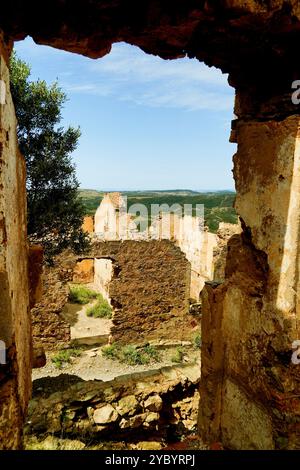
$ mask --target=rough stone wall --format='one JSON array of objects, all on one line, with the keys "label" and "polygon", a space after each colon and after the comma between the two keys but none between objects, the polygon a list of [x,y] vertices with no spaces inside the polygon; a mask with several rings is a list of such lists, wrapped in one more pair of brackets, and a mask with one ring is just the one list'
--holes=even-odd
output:
[{"label": "rough stone wall", "polygon": [[127,213],[126,200],[120,193],[114,192],[116,193],[109,193],[105,194],[95,214],[95,238],[102,240],[110,240],[131,239],[137,237],[137,227],[133,220],[132,215]]},{"label": "rough stone wall", "polygon": [[214,271],[214,250],[217,245],[217,236],[206,229],[203,225],[203,220],[199,217],[193,217],[189,215],[179,216],[171,212],[161,214],[153,223],[149,230],[150,236],[156,239],[170,239],[183,251],[191,265],[191,274],[190,295],[191,299],[199,300],[200,293],[204,285],[205,281],[212,280]]},{"label": "rough stone wall", "polygon": [[13,105],[9,89],[9,75],[7,66],[8,56],[10,49],[3,41],[3,37],[0,32],[0,72],[1,86],[0,123],[0,265],[0,338],[6,344],[6,365],[0,365],[0,448],[5,449],[18,448],[21,444],[21,436],[23,419],[31,389],[31,335],[29,305],[28,252],[26,237],[25,165],[23,159],[18,150],[16,135],[16,123]]},{"label": "rough stone wall", "polygon": [[108,195],[105,195],[96,211],[95,216],[95,232],[96,236],[101,235],[105,239],[110,240],[114,240],[119,238],[119,214],[116,213],[116,208],[113,204]]},{"label": "rough stone wall", "polygon": [[190,295],[192,299],[199,300],[199,297],[206,281],[213,279],[214,267],[214,262],[213,257],[214,249],[217,243],[217,239],[216,235],[207,231],[203,231],[200,237],[197,236],[197,232],[192,231],[189,236],[185,236],[178,240],[176,243],[186,255],[187,259],[191,262],[191,286]]},{"label": "rough stone wall", "polygon": [[30,308],[33,308],[36,303],[41,300],[42,294],[42,278],[41,280],[43,269],[43,260],[44,256],[43,247],[39,245],[30,245],[28,252],[28,266],[29,288],[29,292]]},{"label": "rough stone wall", "polygon": [[99,242],[94,244],[92,252],[95,258],[108,258],[113,261],[114,273],[109,286],[109,296],[114,309],[112,333],[114,339],[123,342],[139,343],[145,340],[156,339],[190,339],[192,318],[188,316],[190,281],[190,265],[181,250],[168,240],[146,242],[126,240],[127,241]]},{"label": "rough stone wall", "polygon": [[[225,446],[233,448],[256,449],[300,449],[300,398],[300,367],[292,363],[292,342],[300,338],[299,317],[299,248],[300,162],[299,115],[284,117],[278,113],[275,121],[269,118],[270,108],[266,106],[265,111],[247,120],[241,118],[235,124],[234,135],[238,143],[238,150],[234,158],[234,172],[237,188],[236,208],[242,220],[243,234],[232,237],[229,243],[225,272],[225,282],[215,289],[208,286],[203,294],[204,312],[202,319],[202,379],[201,384],[203,401],[200,409],[202,433],[209,440],[221,440]],[[243,117],[239,105],[242,97],[237,98],[237,112]]]},{"label": "rough stone wall", "polygon": [[68,299],[69,292],[68,281],[72,280],[74,266],[73,262],[68,265],[68,256],[66,253],[66,261],[60,263],[57,258],[54,268],[45,266],[42,278],[42,292],[41,299],[31,311],[32,325],[32,331],[34,348],[38,350],[41,345],[46,350],[52,350],[59,349],[64,346],[68,346],[71,340],[70,331],[70,325],[64,321],[60,314]]},{"label": "rough stone wall", "polygon": [[196,429],[198,404],[199,400],[198,386],[199,380],[199,370],[197,365],[183,365],[171,367],[165,367],[154,373],[145,372],[121,376],[109,382],[95,381],[84,381],[74,376],[72,382],[63,382],[61,377],[48,377],[34,381],[33,399],[30,403],[26,434],[31,434],[39,436],[50,434],[67,437],[73,437],[88,441],[92,438],[100,439],[107,438],[111,440],[118,438],[129,440],[133,438],[141,440],[141,434],[144,438],[153,435],[156,439],[165,437],[169,434],[188,432]]},{"label": "rough stone wall", "polygon": [[217,244],[214,248],[213,253],[213,267],[214,265],[213,274],[213,280],[217,282],[222,282],[225,278],[225,273],[226,261],[228,250],[227,246],[230,239],[233,235],[241,233],[242,230],[240,224],[220,223],[217,233]]},{"label": "rough stone wall", "polygon": [[75,267],[73,275],[73,282],[76,283],[92,283],[94,280],[94,261],[89,259],[85,259],[78,262]]},{"label": "rough stone wall", "polygon": [[190,265],[181,250],[168,240],[146,242],[126,240],[127,241],[113,241],[93,242],[91,251],[82,259],[67,251],[55,259],[55,267],[44,267],[42,298],[31,311],[34,346],[37,350],[40,345],[46,350],[58,349],[70,343],[70,326],[60,315],[68,299],[69,288],[67,282],[74,281],[82,283],[94,281],[94,285],[112,305],[114,309],[112,333],[113,339],[125,343],[138,343],[152,339],[191,339],[191,334],[193,318],[189,315]]},{"label": "rough stone wall", "polygon": [[94,232],[94,218],[91,216],[85,216],[83,221],[82,228],[84,232],[91,234]]}]

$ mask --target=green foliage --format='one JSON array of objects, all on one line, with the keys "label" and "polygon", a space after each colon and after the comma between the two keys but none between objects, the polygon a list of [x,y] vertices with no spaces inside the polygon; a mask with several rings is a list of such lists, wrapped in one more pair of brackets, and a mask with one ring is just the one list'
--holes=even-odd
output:
[{"label": "green foliage", "polygon": [[147,364],[150,362],[150,358],[140,350],[137,350],[135,346],[129,345],[124,347],[123,346],[122,351],[121,362],[124,362],[130,365],[142,365]]},{"label": "green foliage", "polygon": [[71,285],[70,287],[69,300],[71,303],[75,303],[82,304],[82,305],[87,304],[93,299],[97,298],[98,294],[94,291],[82,285]]},{"label": "green foliage", "polygon": [[194,346],[196,349],[200,349],[202,344],[202,340],[201,335],[200,333],[196,335],[194,339]]},{"label": "green foliage", "polygon": [[81,355],[81,351],[80,351],[76,349],[67,349],[65,350],[61,350],[56,353],[51,359],[51,360],[54,364],[56,368],[60,369],[65,365],[69,363],[70,363],[72,357],[78,357]]},{"label": "green foliage", "polygon": [[32,241],[41,243],[44,248],[46,261],[52,262],[53,257],[68,247],[78,253],[82,252],[88,248],[88,238],[81,229],[85,209],[78,195],[79,184],[76,178],[75,167],[71,158],[72,152],[76,149],[81,132],[79,128],[69,127],[65,129],[59,125],[62,118],[61,111],[67,99],[65,94],[56,82],[50,85],[41,80],[34,82],[30,80],[30,66],[18,58],[14,52],[10,64],[11,90],[14,102],[18,124],[17,130],[20,150],[25,158],[27,173],[26,185],[27,189],[28,223],[28,235]]},{"label": "green foliage", "polygon": [[105,346],[102,348],[102,352],[103,356],[108,358],[117,360],[118,359],[119,351],[119,347],[117,343],[113,343],[110,345]]},{"label": "green foliage", "polygon": [[120,361],[129,365],[144,365],[154,361],[157,362],[160,360],[160,356],[157,350],[153,347],[149,345],[139,348],[137,346],[131,345],[122,346],[115,343],[113,344],[103,347],[102,350],[103,355],[108,358]]},{"label": "green foliage", "polygon": [[182,347],[178,347],[174,353],[171,358],[171,361],[174,363],[181,363],[183,359],[184,355],[184,353]]},{"label": "green foliage", "polygon": [[[177,203],[183,207],[184,204],[192,204],[195,212],[196,204],[204,204],[204,211],[205,223],[214,234],[217,230],[220,222],[233,223],[237,223],[238,219],[233,205],[236,193],[228,191],[220,191],[203,193],[199,193],[192,191],[175,190],[173,191],[153,191],[137,192],[131,191],[122,193],[128,198],[128,208],[132,205],[138,203],[143,204],[147,207],[149,216],[148,224],[151,223],[150,217],[151,213],[151,204],[167,204],[170,206]],[[86,214],[90,215],[94,215],[97,208],[102,200],[103,192],[92,190],[80,190],[79,195],[85,207]]]},{"label": "green foliage", "polygon": [[146,345],[143,349],[144,353],[147,355],[153,360],[157,362],[160,360],[160,355],[157,349],[154,347],[150,345]]},{"label": "green foliage", "polygon": [[94,305],[87,309],[87,313],[86,311],[87,316],[97,318],[106,318],[110,319],[112,316],[112,308],[106,299],[104,299],[102,295],[98,293],[97,297],[97,301]]}]

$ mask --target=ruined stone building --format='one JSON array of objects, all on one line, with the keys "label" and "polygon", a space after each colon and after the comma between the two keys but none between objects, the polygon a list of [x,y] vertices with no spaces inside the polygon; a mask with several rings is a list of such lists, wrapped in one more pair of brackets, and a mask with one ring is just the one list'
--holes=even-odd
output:
[{"label": "ruined stone building", "polygon": [[100,288],[105,297],[109,299],[114,309],[112,333],[113,339],[125,343],[140,343],[146,340],[176,339],[181,340],[191,339],[191,323],[193,319],[188,315],[189,309],[190,281],[190,264],[180,249],[168,240],[157,240],[143,241],[125,240],[123,241],[115,241],[99,242],[94,244],[91,253],[95,261],[95,282]]},{"label": "ruined stone building", "polygon": [[105,194],[95,214],[94,223],[94,231],[97,238],[107,240],[129,239],[131,232],[136,232],[136,226],[133,221],[132,217],[128,214],[124,199],[118,191]]},{"label": "ruined stone building", "polygon": [[[206,281],[213,280],[214,274],[214,250],[217,245],[217,236],[209,232],[203,225],[203,221],[198,217],[194,217],[187,215],[181,216],[173,212],[167,213],[163,213],[154,218],[150,227],[144,232],[139,232],[131,214],[128,214],[124,199],[120,193],[107,193],[104,197],[95,214],[95,238],[101,240],[107,240],[130,239],[138,241],[141,240],[162,240],[167,239],[178,245],[191,265],[191,279],[190,298],[199,301],[200,293]],[[103,262],[95,262],[95,277],[99,280],[101,277],[101,269],[105,268]],[[86,231],[90,231],[91,222],[86,217],[83,227]]]},{"label": "ruined stone building", "polygon": [[[189,215],[182,215],[172,212],[163,212],[152,220],[151,226],[144,232],[139,232],[131,214],[128,214],[124,199],[120,193],[107,193],[96,211],[95,220],[95,238],[99,240],[117,240],[121,239],[144,240],[170,240],[178,246],[191,264],[190,298],[197,301],[206,281],[212,281],[215,277],[215,263],[218,268],[218,280],[224,279],[224,270],[226,254],[226,248],[221,249],[232,235],[241,231],[238,225],[228,224],[227,231],[220,223],[219,236],[210,232],[203,224],[203,219]],[[94,269],[98,284],[101,285],[102,270],[107,271],[103,261],[95,262]],[[90,217],[85,219],[83,229],[89,232],[92,225]],[[105,279],[106,274],[102,272]]]},{"label": "ruined stone building", "polygon": [[183,252],[169,240],[155,240],[145,241],[123,240],[108,241],[101,240],[93,243],[89,253],[81,258],[69,252],[59,256],[54,267],[45,268],[43,274],[43,290],[41,298],[32,310],[33,339],[36,347],[42,346],[47,350],[58,349],[63,346],[70,345],[70,326],[61,313],[68,300],[69,287],[68,283],[73,282],[92,285],[95,290],[103,295],[113,308],[111,335],[113,340],[125,344],[140,344],[150,340],[191,340],[194,328],[198,325],[189,313],[191,267]]},{"label": "ruined stone building", "polygon": [[203,226],[203,220],[198,217],[194,217],[187,215],[180,216],[171,212],[170,214],[163,214],[154,222],[150,228],[150,233],[151,237],[161,239],[170,239],[179,247],[185,255],[187,259],[191,264],[191,282],[190,295],[191,299],[198,301],[202,289],[203,289],[205,282],[213,280],[214,272],[214,250],[217,245],[217,241],[218,237],[214,234],[209,232],[207,228]]},{"label": "ruined stone building", "polygon": [[203,312],[202,321],[201,398],[199,410],[199,431],[206,442],[222,442],[227,449],[300,449],[300,368],[298,362],[292,362],[293,343],[300,338],[299,317],[299,250],[300,200],[299,104],[290,98],[295,92],[294,81],[300,79],[300,66],[297,60],[300,31],[300,3],[293,0],[272,0],[265,2],[256,0],[192,1],[159,2],[152,0],[142,0],[137,3],[118,0],[104,2],[97,0],[69,2],[65,0],[45,0],[41,9],[33,0],[19,1],[12,0],[1,5],[0,28],[0,69],[1,91],[0,118],[0,297],[0,335],[6,346],[6,364],[0,366],[0,442],[3,449],[19,449],[22,444],[22,430],[31,391],[31,350],[30,293],[35,292],[36,277],[28,274],[36,269],[29,256],[26,228],[25,165],[18,149],[15,112],[10,93],[8,63],[14,41],[23,39],[29,35],[38,43],[97,58],[109,53],[113,43],[123,41],[137,46],[147,53],[170,59],[187,56],[217,67],[229,75],[229,83],[235,90],[234,117],[230,139],[238,145],[233,160],[236,195],[235,208],[242,222],[242,233],[232,237],[228,245],[224,283],[206,286],[202,289]]}]

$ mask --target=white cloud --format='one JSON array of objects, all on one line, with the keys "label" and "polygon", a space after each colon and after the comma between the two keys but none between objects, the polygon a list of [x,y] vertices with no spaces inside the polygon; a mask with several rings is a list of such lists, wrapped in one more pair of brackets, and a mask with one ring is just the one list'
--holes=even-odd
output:
[{"label": "white cloud", "polygon": [[[93,87],[90,83],[85,92],[113,96],[121,100],[131,101],[136,104],[152,107],[179,108],[193,111],[203,109],[218,111],[233,109],[233,92],[227,84],[227,76],[222,74],[218,69],[208,67],[196,60],[184,59],[171,60],[167,61],[153,56],[147,55],[137,48],[124,44],[115,44],[110,55],[87,64],[89,78],[93,77]],[[77,91],[84,91],[78,87]],[[109,86],[104,85],[108,82]]]},{"label": "white cloud", "polygon": [[163,60],[158,57],[145,54],[139,48],[123,43],[119,43],[114,45],[110,54],[98,60],[92,60],[44,46],[36,46],[33,41],[29,39],[18,45],[18,50],[28,53],[32,56],[37,56],[46,63],[49,58],[54,59],[59,68],[59,73],[63,79],[63,87],[70,93],[90,94],[100,96],[109,96],[115,99],[150,107],[177,108],[191,111],[200,110],[209,110],[216,111],[231,110],[233,106],[233,90],[227,83],[227,77],[214,67],[210,68],[194,59]]},{"label": "white cloud", "polygon": [[136,81],[140,81],[147,82],[155,80],[167,79],[178,80],[176,81],[207,83],[219,85],[227,85],[227,77],[214,67],[210,68],[196,60],[187,59],[165,60],[155,56],[147,55],[137,48],[123,44],[115,44],[111,53],[103,58],[91,64],[91,70],[103,73],[110,73],[128,78],[132,78]]}]

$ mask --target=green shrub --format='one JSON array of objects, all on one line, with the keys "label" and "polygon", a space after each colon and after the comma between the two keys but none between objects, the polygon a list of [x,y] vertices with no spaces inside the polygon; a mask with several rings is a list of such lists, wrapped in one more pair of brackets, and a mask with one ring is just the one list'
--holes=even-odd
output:
[{"label": "green shrub", "polygon": [[124,347],[123,347],[121,351],[121,355],[120,359],[121,361],[130,365],[141,365],[148,364],[150,361],[150,357],[145,354],[144,354],[142,350],[137,350],[135,346],[129,345]]},{"label": "green shrub", "polygon": [[97,301],[94,305],[87,309],[87,313],[86,311],[87,316],[97,318],[111,318],[112,316],[112,308],[109,304],[107,300],[103,298],[102,294],[98,294],[97,297]]},{"label": "green shrub", "polygon": [[77,357],[81,355],[81,351],[74,349],[68,349],[64,350],[61,350],[56,353],[51,359],[51,360],[54,364],[56,368],[61,369],[65,364],[70,363],[71,356],[72,357]]},{"label": "green shrub", "polygon": [[104,357],[106,357],[110,359],[118,359],[119,357],[119,348],[117,344],[118,343],[113,343],[110,345],[104,346],[102,349],[102,353]]},{"label": "green shrub", "polygon": [[152,361],[159,362],[160,358],[159,354],[154,347],[150,346],[146,346],[141,348],[137,348],[136,346],[132,345],[123,346],[113,343],[113,344],[106,346],[102,348],[102,352],[104,356],[110,359],[118,360],[129,365],[143,365],[148,364]]},{"label": "green shrub", "polygon": [[184,353],[182,347],[178,347],[171,358],[171,361],[174,363],[181,363],[183,359]]},{"label": "green shrub", "polygon": [[148,345],[143,348],[144,353],[150,357],[153,360],[157,362],[161,359],[160,355],[157,349],[154,347],[150,345]]},{"label": "green shrub", "polygon": [[73,303],[77,303],[83,305],[88,303],[93,299],[97,298],[98,294],[94,291],[82,285],[72,285],[71,287],[70,285],[69,301]]},{"label": "green shrub", "polygon": [[202,344],[202,341],[201,334],[197,334],[194,339],[194,346],[196,349],[200,349]]}]

